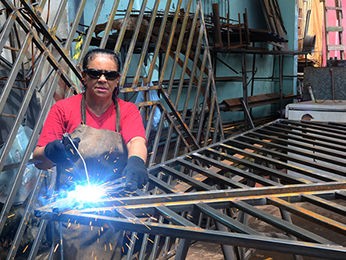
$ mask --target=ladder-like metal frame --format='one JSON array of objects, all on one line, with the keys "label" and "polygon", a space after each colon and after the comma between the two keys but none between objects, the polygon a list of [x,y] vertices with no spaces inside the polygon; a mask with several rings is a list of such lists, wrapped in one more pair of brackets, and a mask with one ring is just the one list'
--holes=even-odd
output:
[{"label": "ladder-like metal frame", "polygon": [[[343,21],[342,23],[343,17],[342,0],[334,0],[334,5],[326,5],[326,0],[323,0],[324,18],[325,35],[326,53],[326,58],[327,60],[335,58],[342,60],[346,57],[344,56],[345,46],[343,42],[343,32],[344,30],[343,25]],[[336,25],[330,25],[328,22],[330,15],[336,15]],[[335,35],[336,42],[335,44],[331,43],[330,37]]]}]

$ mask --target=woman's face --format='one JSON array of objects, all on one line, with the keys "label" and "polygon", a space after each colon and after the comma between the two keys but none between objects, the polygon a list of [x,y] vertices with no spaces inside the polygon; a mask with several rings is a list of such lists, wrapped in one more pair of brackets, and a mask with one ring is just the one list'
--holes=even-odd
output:
[{"label": "woman's face", "polygon": [[112,99],[112,94],[114,90],[118,87],[119,75],[115,72],[118,72],[118,67],[116,63],[111,55],[105,54],[99,53],[101,54],[95,54],[90,60],[87,66],[87,70],[82,73],[84,85],[86,86],[86,93],[91,96],[95,100],[105,100]]}]

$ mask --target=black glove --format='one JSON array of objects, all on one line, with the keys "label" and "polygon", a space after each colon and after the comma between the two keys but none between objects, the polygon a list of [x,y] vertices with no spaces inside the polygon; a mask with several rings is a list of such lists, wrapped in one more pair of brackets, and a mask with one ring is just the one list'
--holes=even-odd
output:
[{"label": "black glove", "polygon": [[126,167],[124,168],[123,175],[125,176],[126,180],[126,185],[125,189],[128,191],[134,191],[138,188],[143,188],[143,187],[148,181],[148,175],[146,166],[144,162],[140,157],[136,156],[132,156],[128,159]]},{"label": "black glove", "polygon": [[[49,143],[45,146],[44,153],[46,157],[50,160],[55,163],[62,163],[67,162],[70,160],[75,161],[77,158],[77,154],[73,147],[71,143],[65,140],[56,140]],[[78,138],[74,138],[73,141],[74,145],[78,148],[78,143],[79,145],[80,139]]]}]

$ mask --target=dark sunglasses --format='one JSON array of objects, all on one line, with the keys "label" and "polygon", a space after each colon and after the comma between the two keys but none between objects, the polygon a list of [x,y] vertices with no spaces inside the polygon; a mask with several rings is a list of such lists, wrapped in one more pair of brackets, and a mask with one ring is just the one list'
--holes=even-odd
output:
[{"label": "dark sunglasses", "polygon": [[99,79],[103,74],[107,80],[114,80],[118,78],[120,74],[119,72],[115,71],[95,70],[97,69],[87,69],[83,71],[91,78],[94,79]]}]

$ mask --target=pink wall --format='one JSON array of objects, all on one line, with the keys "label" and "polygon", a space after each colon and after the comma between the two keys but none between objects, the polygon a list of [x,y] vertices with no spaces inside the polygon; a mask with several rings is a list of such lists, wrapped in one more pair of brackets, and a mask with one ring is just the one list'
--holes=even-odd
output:
[{"label": "pink wall", "polygon": [[[326,23],[330,26],[335,26],[337,25],[335,11],[328,11],[328,23]],[[342,25],[344,29],[342,43],[345,47],[346,45],[346,18],[342,18]],[[338,39],[337,41],[336,33],[329,33],[330,44],[339,44]],[[326,64],[326,56],[325,41],[325,37],[323,37],[323,66],[327,65]],[[346,14],[346,0],[341,0],[342,2],[342,11],[344,17]],[[330,57],[336,57],[337,59],[341,59],[339,53],[339,52],[332,51],[331,53],[330,51]],[[326,6],[334,6],[335,2],[335,0],[325,0],[326,4]],[[342,58],[345,59],[345,57]]]}]

